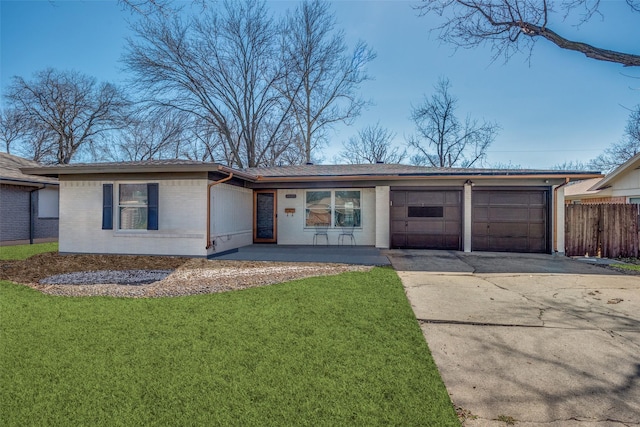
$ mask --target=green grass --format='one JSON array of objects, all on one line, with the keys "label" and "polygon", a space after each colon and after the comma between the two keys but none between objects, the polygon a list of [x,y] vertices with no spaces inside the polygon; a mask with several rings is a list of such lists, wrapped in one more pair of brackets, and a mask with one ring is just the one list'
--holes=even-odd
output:
[{"label": "green grass", "polygon": [[28,258],[39,253],[52,252],[58,252],[58,242],[53,242],[51,243],[45,243],[29,245],[0,246],[0,260],[20,260]]},{"label": "green grass", "polygon": [[163,299],[122,299],[102,297],[73,298],[48,296],[23,286],[0,281],[0,418],[4,426],[46,425],[51,426],[144,425],[331,426],[342,425],[461,426],[394,270],[379,267],[367,273],[349,273],[227,293]]},{"label": "green grass", "polygon": [[640,271],[640,265],[636,264],[612,264],[613,267],[623,269],[636,271]]}]

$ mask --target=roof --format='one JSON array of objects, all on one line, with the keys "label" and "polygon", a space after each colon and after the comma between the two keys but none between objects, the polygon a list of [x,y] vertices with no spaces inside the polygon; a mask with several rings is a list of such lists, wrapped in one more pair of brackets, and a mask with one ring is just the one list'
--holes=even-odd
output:
[{"label": "roof", "polygon": [[30,186],[37,185],[48,184],[57,185],[58,183],[57,179],[23,173],[20,168],[27,167],[33,167],[31,168],[41,167],[41,165],[37,162],[6,153],[0,153],[0,182],[5,184],[26,185]]},{"label": "roof", "polygon": [[615,169],[604,178],[597,186],[596,190],[601,190],[606,188],[610,186],[615,180],[628,171],[640,168],[640,152],[630,159]]},{"label": "roof", "polygon": [[519,169],[512,170],[498,169],[462,168],[446,168],[419,166],[399,164],[355,164],[353,165],[308,165],[248,168],[244,171],[256,176],[258,181],[266,178],[271,180],[281,178],[312,178],[369,177],[416,177],[439,176],[494,176],[515,176],[519,177],[530,176],[556,178],[570,177],[574,179],[589,178],[602,175],[598,172]]},{"label": "roof", "polygon": [[603,178],[594,178],[575,182],[565,187],[564,193],[566,198],[574,196],[594,196],[600,193],[600,190],[591,189],[604,179]]},{"label": "roof", "polygon": [[48,176],[84,174],[174,172],[195,172],[199,171],[212,172],[216,171],[228,174],[253,182],[265,181],[272,182],[290,180],[309,181],[387,179],[394,177],[399,180],[414,177],[529,177],[564,179],[583,179],[601,176],[598,172],[545,170],[519,170],[448,168],[439,168],[398,164],[319,165],[284,166],[249,168],[241,170],[232,168],[215,163],[189,160],[174,159],[172,160],[155,160],[130,162],[87,163],[47,166],[24,167],[22,172]]}]

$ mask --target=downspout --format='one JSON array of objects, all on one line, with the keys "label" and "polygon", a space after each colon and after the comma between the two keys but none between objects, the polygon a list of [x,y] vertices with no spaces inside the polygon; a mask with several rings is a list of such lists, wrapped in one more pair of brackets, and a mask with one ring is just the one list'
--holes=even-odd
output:
[{"label": "downspout", "polygon": [[[558,229],[557,223],[558,219],[557,216],[558,208],[557,203],[558,205],[558,192],[557,190],[567,185],[570,181],[569,177],[565,177],[565,182],[562,184],[554,188],[553,203],[554,207],[553,212],[553,226],[554,231],[553,240],[553,252],[556,253],[558,252],[558,247],[557,243],[558,237],[557,229]],[[564,203],[562,208],[564,209]]]},{"label": "downspout", "polygon": [[43,186],[29,191],[29,240],[30,244],[34,244],[35,226],[35,214],[34,209],[35,211],[34,194],[35,192],[45,188],[44,184]]},{"label": "downspout", "polygon": [[213,245],[211,238],[211,232],[210,228],[211,220],[210,214],[211,216],[211,188],[216,185],[229,181],[233,178],[233,172],[229,172],[229,176],[222,179],[208,184],[207,189],[207,215],[206,219],[207,225],[206,239],[207,243],[205,249],[210,249]]}]

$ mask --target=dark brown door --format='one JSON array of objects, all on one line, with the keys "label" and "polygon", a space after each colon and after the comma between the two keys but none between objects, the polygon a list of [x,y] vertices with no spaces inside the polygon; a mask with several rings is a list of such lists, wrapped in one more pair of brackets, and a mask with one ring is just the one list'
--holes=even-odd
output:
[{"label": "dark brown door", "polygon": [[391,190],[391,248],[438,249],[461,250],[461,191],[457,190]]},{"label": "dark brown door", "polygon": [[487,190],[474,188],[472,195],[472,251],[483,251],[543,253],[548,251],[548,190]]},{"label": "dark brown door", "polygon": [[276,190],[260,190],[254,192],[254,242],[259,243],[275,243],[277,240],[277,225],[276,194]]}]

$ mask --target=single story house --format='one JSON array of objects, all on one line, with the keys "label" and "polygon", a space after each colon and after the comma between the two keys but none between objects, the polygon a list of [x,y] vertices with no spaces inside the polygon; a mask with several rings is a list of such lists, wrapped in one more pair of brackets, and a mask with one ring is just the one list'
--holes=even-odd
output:
[{"label": "single story house", "polygon": [[24,167],[35,168],[41,167],[39,163],[5,153],[0,153],[0,242],[7,245],[12,243],[56,240],[58,236],[58,179],[22,173],[20,169]]},{"label": "single story house", "polygon": [[596,204],[600,203],[617,204],[640,204],[640,153],[621,165],[603,178],[595,178],[574,183],[566,187],[565,192],[565,202],[568,204]]},{"label": "single story house", "polygon": [[564,187],[568,181],[602,176],[591,172],[435,168],[394,164],[285,166],[239,170],[213,163],[182,160],[84,164],[23,168],[23,172],[60,178],[60,251],[64,253],[139,254],[208,257],[254,243],[268,243],[282,245],[338,244],[342,233],[353,233],[345,242],[381,248],[418,248],[469,251],[564,252]]}]

